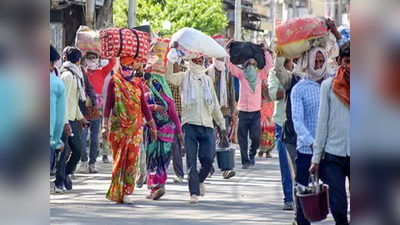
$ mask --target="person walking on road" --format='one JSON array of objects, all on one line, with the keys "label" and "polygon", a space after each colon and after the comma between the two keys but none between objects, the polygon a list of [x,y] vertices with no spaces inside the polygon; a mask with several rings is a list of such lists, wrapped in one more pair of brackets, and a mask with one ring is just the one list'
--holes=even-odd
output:
[{"label": "person walking on road", "polygon": [[[105,81],[107,77],[110,73],[115,65],[117,59],[110,59],[108,65],[101,67],[100,64],[100,58],[98,54],[93,52],[89,52],[84,56],[86,68],[85,66],[85,71],[89,81],[92,85],[96,95],[96,100],[95,104],[96,106],[95,111],[100,110],[101,111],[104,106],[104,101],[102,93]],[[80,171],[88,173],[97,173],[98,171],[95,165],[98,153],[99,142],[99,138],[102,116],[99,114],[91,117],[92,113],[89,113],[90,130],[90,145],[89,164],[88,161],[86,146],[86,140],[89,130],[89,129],[84,129],[82,135],[83,137],[84,151],[81,158],[81,164]],[[103,152],[103,162],[109,163],[108,156]],[[107,146],[101,146],[104,148]]]},{"label": "person walking on road", "polygon": [[60,194],[64,193],[63,189],[64,185],[67,190],[72,190],[72,183],[70,176],[75,170],[81,156],[82,150],[82,145],[81,128],[87,128],[87,122],[84,118],[79,107],[79,101],[86,101],[86,96],[83,81],[83,75],[81,69],[79,68],[82,57],[81,51],[77,48],[73,47],[69,47],[66,51],[65,55],[66,59],[61,70],[61,75],[60,77],[64,84],[66,92],[66,96],[67,102],[66,107],[67,111],[65,119],[64,132],[62,136],[62,141],[68,144],[71,150],[71,155],[67,163],[66,151],[62,151],[56,165],[57,173],[56,171],[55,188],[55,193]]},{"label": "person walking on road", "polygon": [[[306,76],[294,86],[291,95],[292,113],[294,128],[297,135],[297,146],[296,169],[296,185],[308,186],[309,182],[309,169],[311,165],[311,160],[313,152],[313,145],[316,135],[317,129],[318,113],[320,102],[320,92],[321,84],[325,77],[329,76],[326,71],[328,66],[326,50],[318,47],[313,47],[308,53],[308,57],[304,53],[302,60],[306,60],[307,64],[308,65],[302,64],[305,68],[306,72]],[[310,223],[304,216],[301,205],[297,197],[297,225],[310,225]]]},{"label": "person walking on road", "polygon": [[[288,76],[292,76],[293,66],[292,60],[281,58],[283,57],[278,57],[275,62],[275,66],[270,72],[268,79],[268,86],[270,93],[271,98],[275,101],[275,106],[274,113],[272,118],[275,124],[275,135],[277,148],[279,157],[279,161],[281,176],[282,185],[284,193],[284,205],[283,210],[293,210],[293,181],[288,159],[287,149],[282,141],[282,127],[284,122],[285,114],[284,106],[285,102],[285,90],[279,81],[277,75],[278,72],[282,73],[286,73]],[[282,71],[275,68],[280,68],[282,67],[285,69]]]},{"label": "person walking on road", "polygon": [[320,102],[316,138],[314,142],[313,150],[312,165],[310,169],[310,173],[318,174],[320,168],[320,164],[322,157],[324,162],[322,170],[324,174],[325,181],[329,186],[329,200],[331,211],[336,223],[342,225],[348,225],[349,223],[347,215],[348,207],[346,189],[346,176],[350,181],[350,41],[341,46],[339,57],[342,65],[338,68],[336,77],[325,80],[321,85]]},{"label": "person walking on road", "polygon": [[[238,135],[238,139],[241,152],[242,169],[247,169],[251,166],[255,166],[255,156],[260,145],[261,125],[261,86],[263,80],[267,80],[267,76],[272,66],[272,58],[267,49],[263,47],[265,54],[266,65],[262,70],[257,72],[257,67],[255,59],[250,59],[244,63],[244,71],[230,62],[229,58],[226,62],[228,69],[233,75],[239,79],[240,85],[240,93],[238,105],[239,114]],[[251,141],[250,154],[248,148],[248,139],[249,133]],[[227,45],[227,51],[229,52],[230,44],[231,46],[232,40]]]},{"label": "person walking on road", "polygon": [[181,144],[183,144],[183,139],[181,125],[176,111],[172,94],[166,82],[164,77],[156,74],[152,74],[149,85],[153,95],[153,98],[149,104],[158,132],[158,139],[155,141],[151,141],[149,137],[145,138],[147,140],[146,147],[146,151],[148,159],[147,176],[147,185],[151,192],[147,197],[149,199],[157,200],[165,194],[165,184],[168,177],[167,174],[167,170],[172,156],[171,147],[174,139],[175,131],[175,127],[177,130],[179,139]]},{"label": "person walking on road", "polygon": [[54,64],[60,59],[60,55],[54,47],[50,44],[50,168],[53,164],[54,154],[54,150],[64,151],[64,144],[61,140],[61,136],[62,136],[65,117],[66,109],[66,101],[65,88],[63,82],[56,76],[55,72],[55,68]]},{"label": "person walking on road", "polygon": [[[184,173],[182,155],[182,149],[184,146],[180,143],[177,130],[176,131],[174,137],[174,141],[172,144],[172,153],[173,167],[175,175],[173,179],[175,183],[183,183]],[[173,86],[175,85],[168,84],[172,94],[175,103],[175,107],[180,121],[181,121],[182,110],[181,101],[181,91],[179,86]]]},{"label": "person walking on road", "polygon": [[[87,118],[90,123],[89,129],[83,129],[82,135],[83,137],[83,150],[82,154],[81,159],[80,171],[86,173],[98,173],[98,170],[95,165],[98,154],[99,142],[99,137],[101,125],[101,111],[103,107],[104,102],[102,94],[104,83],[107,76],[111,71],[115,64],[115,59],[111,59],[107,65],[103,67],[99,67],[100,59],[98,54],[92,52],[88,52],[84,57],[86,68],[84,72],[86,73],[88,80],[91,84],[95,93],[95,101],[91,100],[87,108],[88,112],[87,114]],[[86,140],[90,129],[90,143],[89,160],[86,148],[87,143]],[[103,162],[109,163],[108,156],[103,154]]]},{"label": "person walking on road", "polygon": [[[234,88],[233,81],[233,77],[226,67],[225,62],[226,58],[218,59],[214,58],[212,64],[206,69],[205,73],[212,78],[214,86],[215,91],[221,107],[221,111],[225,119],[225,124],[227,130],[232,122],[233,116],[236,110],[236,105]],[[222,173],[224,179],[228,179],[232,177],[236,174],[234,170],[227,170]],[[223,134],[222,136],[221,130],[217,125],[216,127],[218,134],[219,142],[222,142]],[[210,176],[215,171],[213,167]]]},{"label": "person walking on road", "polygon": [[143,139],[143,114],[148,122],[151,132],[151,138],[154,142],[157,137],[157,130],[146,101],[141,81],[133,76],[135,61],[132,57],[124,57],[120,59],[120,68],[113,76],[109,83],[107,91],[107,97],[103,114],[104,116],[102,134],[108,138],[112,150],[113,160],[113,169],[110,187],[106,196],[110,200],[119,203],[132,204],[132,200],[129,197],[134,190],[138,168],[139,151],[141,143]]},{"label": "person walking on road", "polygon": [[[215,156],[216,144],[214,132],[213,118],[221,129],[224,136],[227,136],[225,125],[225,120],[221,112],[219,103],[213,85],[211,78],[204,73],[204,58],[189,59],[188,70],[185,72],[174,73],[172,62],[167,63],[166,79],[170,84],[181,87],[182,91],[182,120],[187,161],[190,198],[190,203],[199,203],[198,196],[204,196],[206,191],[204,182],[211,171]],[[197,158],[199,158],[201,166],[200,172],[197,169]],[[178,48],[178,43],[172,43],[171,48]]]}]

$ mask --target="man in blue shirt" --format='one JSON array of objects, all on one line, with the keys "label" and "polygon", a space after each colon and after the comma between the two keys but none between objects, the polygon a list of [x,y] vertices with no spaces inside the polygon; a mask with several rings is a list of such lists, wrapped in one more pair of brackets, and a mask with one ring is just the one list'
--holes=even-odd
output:
[{"label": "man in blue shirt", "polygon": [[[305,66],[304,63],[300,63],[304,68],[306,72],[305,77],[295,85],[291,93],[292,109],[292,118],[297,137],[296,177],[296,181],[297,185],[308,186],[309,180],[309,169],[311,165],[311,160],[313,152],[313,145],[316,135],[320,97],[320,88],[322,82],[327,75],[327,65],[328,67],[327,56],[325,49],[316,47],[312,49],[308,52],[308,57],[303,57],[303,62],[307,62]],[[310,225],[310,223],[304,216],[300,202],[297,199],[297,216],[296,220],[298,225]]]},{"label": "man in blue shirt", "polygon": [[64,144],[61,140],[64,124],[65,115],[66,111],[66,103],[65,88],[63,82],[56,76],[55,72],[55,65],[54,67],[55,62],[59,60],[60,56],[55,48],[50,44],[50,164],[52,166],[54,149],[58,149],[62,151],[64,148]]}]

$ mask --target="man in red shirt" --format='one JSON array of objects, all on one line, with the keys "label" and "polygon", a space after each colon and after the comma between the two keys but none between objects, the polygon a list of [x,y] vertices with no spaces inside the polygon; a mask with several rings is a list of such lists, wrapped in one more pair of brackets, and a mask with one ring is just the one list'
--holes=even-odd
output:
[{"label": "man in red shirt", "polygon": [[[93,87],[97,97],[97,104],[101,109],[103,106],[103,99],[102,94],[104,83],[106,78],[110,73],[115,65],[116,61],[115,59],[110,59],[108,65],[101,67],[100,64],[100,58],[98,54],[91,52],[87,52],[84,59],[86,73],[89,80]],[[88,157],[86,149],[86,138],[88,134],[88,129],[84,129],[82,133],[83,139],[83,144],[84,150],[81,159],[82,163],[80,168],[81,172],[90,173],[97,173],[98,171],[95,165],[96,159],[98,154],[99,136],[100,129],[101,125],[101,116],[89,113],[88,121],[90,122],[90,150],[89,157],[90,159],[88,164]],[[110,163],[108,159],[107,152],[103,151],[103,162]],[[103,150],[108,147],[103,146]]]}]

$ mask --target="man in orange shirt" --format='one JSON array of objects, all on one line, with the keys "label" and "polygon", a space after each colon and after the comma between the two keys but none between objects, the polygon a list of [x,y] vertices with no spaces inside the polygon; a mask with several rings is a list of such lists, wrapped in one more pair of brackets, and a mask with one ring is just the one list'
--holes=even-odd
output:
[{"label": "man in orange shirt", "polygon": [[[103,99],[102,94],[104,83],[106,78],[110,73],[115,65],[116,61],[115,59],[110,59],[108,65],[101,67],[100,64],[100,58],[98,54],[91,52],[86,53],[84,62],[85,64],[85,71],[89,80],[93,87],[97,97],[97,104],[101,109],[103,106]],[[88,134],[88,129],[84,129],[82,133],[83,139],[83,148],[84,150],[82,154],[81,161],[82,161],[80,169],[81,172],[90,173],[97,173],[98,171],[95,165],[96,159],[98,154],[99,136],[100,129],[101,123],[101,116],[97,115],[92,115],[89,109],[89,116],[88,120],[90,123],[90,152],[89,157],[90,159],[88,164],[88,157],[86,149],[86,138]],[[103,153],[103,162],[108,163],[110,162],[106,153]],[[107,148],[104,145],[103,148]]]}]

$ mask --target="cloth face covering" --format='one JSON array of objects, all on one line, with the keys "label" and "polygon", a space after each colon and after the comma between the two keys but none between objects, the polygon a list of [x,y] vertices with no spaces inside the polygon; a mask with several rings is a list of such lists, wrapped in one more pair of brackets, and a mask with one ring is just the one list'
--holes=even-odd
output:
[{"label": "cloth face covering", "polygon": [[154,87],[158,92],[162,89],[162,85],[160,83],[156,82],[153,81],[153,85]]},{"label": "cloth face covering", "polygon": [[125,76],[123,77],[131,76],[134,70],[135,69],[131,69],[126,67],[122,65],[120,65],[121,75]]},{"label": "cloth face covering", "polygon": [[[255,92],[257,84],[257,70],[256,68],[257,64],[255,60],[254,59],[250,59],[244,63],[245,68],[244,71],[244,75],[248,81],[250,85],[251,91],[253,93]],[[252,65],[248,65],[250,61],[253,61],[255,63]]]},{"label": "cloth face covering", "polygon": [[93,70],[97,69],[97,68],[99,64],[99,59],[86,59],[86,63],[87,67],[89,70]]},{"label": "cloth face covering", "polygon": [[220,81],[219,79],[220,84],[219,93],[220,96],[219,97],[220,105],[226,107],[228,107],[228,99],[226,79],[227,79],[226,73],[225,60],[224,61],[220,61],[214,58],[213,59],[213,64],[209,67],[208,71],[208,75],[212,78],[213,82],[215,82],[215,70],[217,70],[221,72]]},{"label": "cloth face covering", "polygon": [[[316,48],[312,48],[309,52],[308,64],[307,69],[307,73],[312,80],[317,81],[323,78],[326,72],[328,63],[327,60],[327,54],[325,50],[325,49],[318,47],[314,47]],[[321,69],[314,69],[315,67],[315,61],[317,53],[322,53],[323,56],[325,61]]]},{"label": "cloth face covering", "polygon": [[203,99],[209,107],[210,113],[214,107],[214,103],[212,95],[211,88],[207,80],[207,77],[204,72],[204,67],[200,65],[195,64],[192,60],[189,60],[188,66],[188,70],[186,72],[186,76],[183,83],[182,94],[182,104],[184,108],[189,108],[198,100],[197,96],[197,92],[195,89],[194,81],[199,79],[202,83],[203,91]]}]

